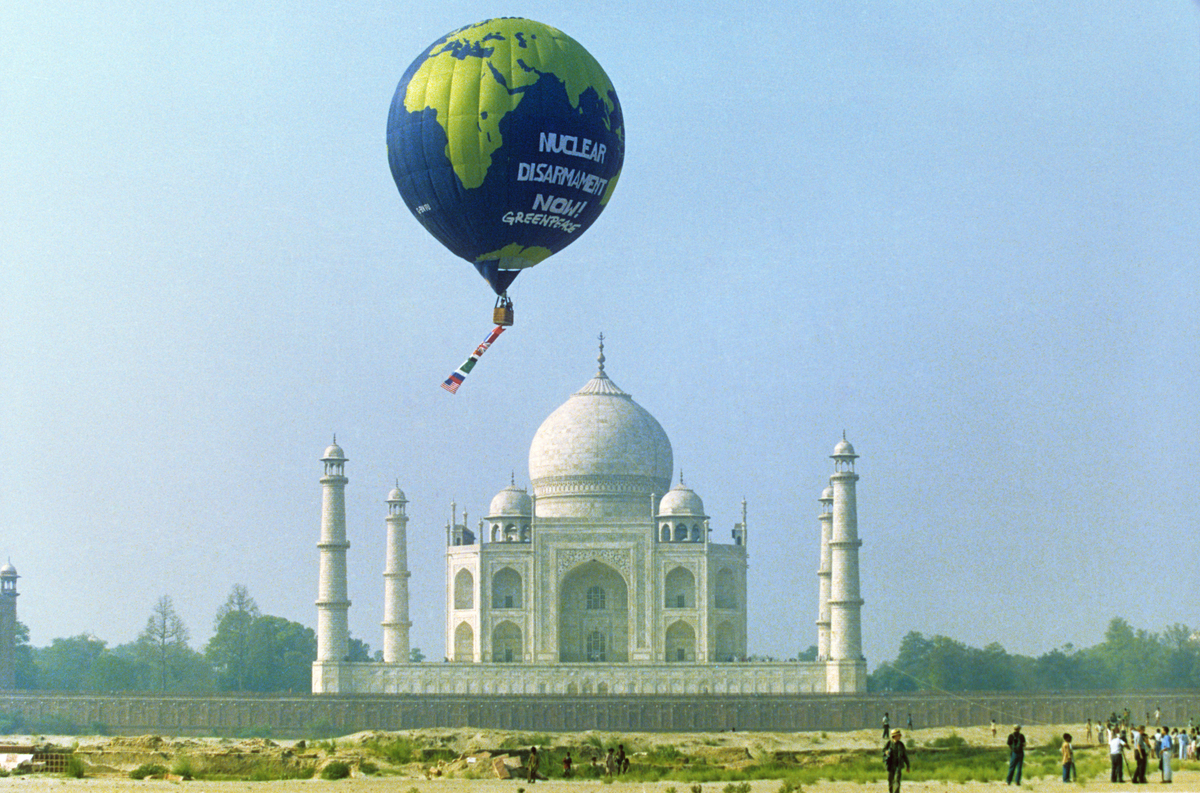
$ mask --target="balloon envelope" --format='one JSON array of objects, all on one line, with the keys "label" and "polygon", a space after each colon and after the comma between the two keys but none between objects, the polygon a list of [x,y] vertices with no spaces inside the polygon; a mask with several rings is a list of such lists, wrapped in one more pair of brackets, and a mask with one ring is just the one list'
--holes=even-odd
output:
[{"label": "balloon envelope", "polygon": [[387,128],[389,165],[402,198],[421,224],[455,254],[473,263],[499,295],[522,269],[531,267],[576,240],[597,218],[613,193],[624,157],[624,127],[620,106],[611,82],[595,59],[573,39],[554,28],[524,18],[491,19],[447,34],[424,51],[405,72],[393,98]]}]

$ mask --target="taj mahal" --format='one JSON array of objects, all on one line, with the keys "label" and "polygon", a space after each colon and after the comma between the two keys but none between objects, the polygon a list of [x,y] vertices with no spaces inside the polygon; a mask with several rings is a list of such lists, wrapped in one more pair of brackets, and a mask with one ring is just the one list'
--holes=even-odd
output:
[{"label": "taj mahal", "polygon": [[325,450],[319,557],[317,658],[313,666],[312,689],[315,694],[697,694],[815,694],[864,692],[867,666],[862,655],[855,461],[855,449],[843,438],[832,451],[833,473],[819,498],[814,537],[819,536],[817,660],[809,662],[747,662],[747,568],[750,531],[745,500],[727,543],[715,538],[701,497],[675,476],[672,446],[659,422],[608,377],[601,342],[598,372],[541,424],[529,448],[529,492],[513,483],[495,496],[474,531],[453,505],[446,527],[445,663],[410,663],[406,497],[397,486],[387,496],[382,662],[348,662],[345,486],[347,457],[336,441]]}]

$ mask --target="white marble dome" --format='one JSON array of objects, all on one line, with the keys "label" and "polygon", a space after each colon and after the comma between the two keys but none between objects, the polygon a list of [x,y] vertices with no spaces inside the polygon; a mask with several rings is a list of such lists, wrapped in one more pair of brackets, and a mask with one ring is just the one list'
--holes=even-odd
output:
[{"label": "white marble dome", "polygon": [[832,457],[857,457],[853,446],[844,437],[835,447]]},{"label": "white marble dome", "polygon": [[0,568],[0,576],[9,577],[17,577],[17,570],[9,561]]},{"label": "white marble dome", "polygon": [[703,504],[701,498],[692,490],[681,483],[677,483],[662,499],[659,508],[659,516],[674,516],[705,517]]},{"label": "white marble dome", "polygon": [[488,516],[530,516],[532,512],[532,500],[526,491],[512,484],[498,493],[491,501]]},{"label": "white marble dome", "polygon": [[322,460],[329,461],[346,461],[342,448],[336,443],[336,438],[331,445],[327,447],[323,455]]},{"label": "white marble dome", "polygon": [[546,496],[618,493],[633,497],[666,492],[670,485],[673,457],[670,441],[657,420],[610,380],[602,368],[593,378],[548,417],[537,430],[529,451],[529,474],[533,489],[539,500]]}]

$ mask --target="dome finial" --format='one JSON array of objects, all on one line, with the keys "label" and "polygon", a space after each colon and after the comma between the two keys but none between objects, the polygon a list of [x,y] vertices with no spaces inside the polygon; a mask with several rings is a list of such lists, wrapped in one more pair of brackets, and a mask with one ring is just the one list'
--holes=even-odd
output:
[{"label": "dome finial", "polygon": [[601,332],[598,337],[599,341],[599,354],[597,359],[599,366],[599,373],[604,373],[604,368],[605,358],[603,350],[604,350],[604,334]]},{"label": "dome finial", "polygon": [[680,469],[679,476],[679,483],[682,487],[683,486],[685,485],[683,473],[682,469]]},{"label": "dome finial", "polygon": [[515,470],[510,470],[510,486],[515,487]]}]

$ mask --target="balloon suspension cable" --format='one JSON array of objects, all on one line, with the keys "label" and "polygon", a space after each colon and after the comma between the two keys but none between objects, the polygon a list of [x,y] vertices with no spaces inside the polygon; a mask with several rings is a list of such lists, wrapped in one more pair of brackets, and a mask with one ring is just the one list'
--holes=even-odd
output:
[{"label": "balloon suspension cable", "polygon": [[475,350],[459,368],[454,372],[442,383],[441,387],[453,394],[457,392],[468,373],[472,370],[479,358],[491,345],[505,329],[505,325],[497,325],[488,336]]}]

